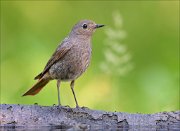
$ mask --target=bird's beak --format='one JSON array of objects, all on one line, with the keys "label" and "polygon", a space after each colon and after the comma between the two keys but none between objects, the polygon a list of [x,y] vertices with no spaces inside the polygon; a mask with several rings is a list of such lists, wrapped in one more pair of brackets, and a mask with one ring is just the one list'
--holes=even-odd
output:
[{"label": "bird's beak", "polygon": [[100,24],[96,24],[95,28],[99,28],[105,26],[105,25]]}]

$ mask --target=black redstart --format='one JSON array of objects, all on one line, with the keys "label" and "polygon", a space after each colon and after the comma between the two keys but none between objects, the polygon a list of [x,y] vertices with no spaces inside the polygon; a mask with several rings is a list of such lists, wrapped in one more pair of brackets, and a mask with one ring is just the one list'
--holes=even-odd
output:
[{"label": "black redstart", "polygon": [[59,106],[60,104],[60,85],[61,81],[71,81],[71,84],[70,84],[74,97],[76,103],[76,107],[79,107],[78,104],[74,90],[74,84],[76,79],[83,74],[89,65],[91,56],[91,50],[92,52],[91,45],[91,40],[92,36],[96,29],[104,26],[105,25],[100,25],[90,20],[82,20],[75,25],[69,35],[60,43],[52,56],[47,63],[44,69],[40,74],[34,78],[39,80],[38,81],[31,89],[26,92],[23,96],[30,95],[35,95],[51,80],[57,79],[58,102]]}]

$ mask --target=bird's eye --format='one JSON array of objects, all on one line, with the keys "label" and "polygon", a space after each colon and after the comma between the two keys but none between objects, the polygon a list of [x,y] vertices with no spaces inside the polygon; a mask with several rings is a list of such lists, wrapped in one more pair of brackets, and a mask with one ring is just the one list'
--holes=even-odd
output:
[{"label": "bird's eye", "polygon": [[87,28],[87,24],[83,24],[83,29],[86,29]]}]

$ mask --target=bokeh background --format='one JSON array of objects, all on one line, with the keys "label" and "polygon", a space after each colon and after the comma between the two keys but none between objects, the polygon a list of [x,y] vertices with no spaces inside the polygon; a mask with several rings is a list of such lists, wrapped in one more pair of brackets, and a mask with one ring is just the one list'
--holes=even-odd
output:
[{"label": "bokeh background", "polygon": [[[102,24],[107,26],[97,30],[93,37],[93,54],[91,64],[89,68],[84,75],[77,80],[75,86],[75,90],[79,104],[94,109],[113,111],[151,113],[163,111],[179,110],[179,9],[179,1],[85,1],[79,1],[75,2],[71,1],[41,1],[37,2],[23,1],[1,1],[1,88],[0,99],[1,103],[14,104],[32,104],[37,103],[41,105],[50,105],[57,104],[57,98],[56,81],[50,82],[38,95],[34,96],[21,97],[21,95],[31,87],[36,82],[32,79],[42,71],[45,65],[57,46],[68,34],[75,23],[82,19],[90,19]],[[61,88],[61,101],[63,105],[75,106],[74,98],[68,83],[62,83]]]}]

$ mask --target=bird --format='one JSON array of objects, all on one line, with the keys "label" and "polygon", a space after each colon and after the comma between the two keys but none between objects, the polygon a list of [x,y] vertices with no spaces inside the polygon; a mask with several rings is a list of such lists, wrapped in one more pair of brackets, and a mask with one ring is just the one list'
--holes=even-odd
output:
[{"label": "bird", "polygon": [[75,24],[70,32],[66,38],[60,43],[51,57],[44,68],[44,70],[33,79],[38,80],[36,84],[31,87],[27,92],[23,94],[23,96],[32,95],[32,96],[38,94],[41,90],[46,85],[52,80],[57,80],[57,85],[58,103],[59,107],[61,105],[60,98],[60,86],[61,82],[70,82],[70,86],[73,94],[77,109],[79,106],[76,97],[74,89],[75,81],[78,78],[85,72],[88,67],[90,63],[92,52],[92,36],[96,30],[97,29],[104,26],[103,24],[96,24],[94,21],[90,20],[80,20],[79,22]]}]

